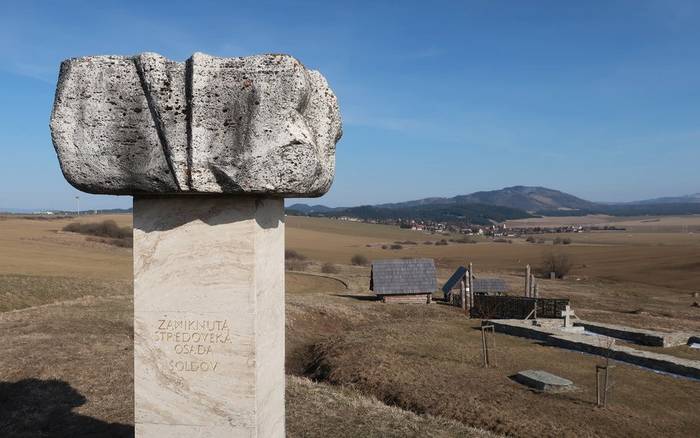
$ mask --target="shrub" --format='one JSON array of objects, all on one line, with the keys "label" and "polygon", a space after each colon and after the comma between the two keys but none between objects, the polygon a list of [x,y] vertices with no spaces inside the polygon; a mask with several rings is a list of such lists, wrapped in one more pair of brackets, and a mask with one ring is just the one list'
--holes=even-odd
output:
[{"label": "shrub", "polygon": [[307,258],[306,256],[300,253],[295,250],[287,249],[289,250],[285,250],[285,260],[306,260]]},{"label": "shrub", "polygon": [[397,241],[393,242],[396,244],[409,245],[417,245],[417,243],[413,241],[407,240],[405,241]]},{"label": "shrub", "polygon": [[443,239],[439,240],[441,241],[436,241],[435,244],[436,245],[444,246],[449,244],[448,243],[447,240]]},{"label": "shrub", "polygon": [[133,239],[132,228],[127,226],[123,227],[119,227],[114,220],[105,220],[101,222],[80,223],[76,222],[70,223],[63,227],[63,231],[72,232],[96,237],[88,237],[87,240],[111,245],[119,247],[129,248],[133,247]]},{"label": "shrub", "polygon": [[512,240],[503,238],[497,238],[493,240],[493,241],[497,243],[507,243],[511,244],[513,243]]},{"label": "shrub", "polygon": [[101,222],[96,222],[84,223],[76,222],[70,223],[63,227],[63,231],[71,232],[95,236],[117,239],[132,238],[132,228],[127,226],[125,227],[119,227],[114,220],[105,220]]},{"label": "shrub", "polygon": [[572,243],[572,240],[569,238],[562,238],[558,237],[554,239],[553,244],[555,245],[564,244],[562,245],[567,245]]},{"label": "shrub", "polygon": [[323,264],[321,268],[321,272],[329,274],[336,274],[340,272],[339,268],[334,264],[329,262],[327,262]]},{"label": "shrub", "polygon": [[422,243],[425,245],[432,245],[435,243],[432,241],[426,241]]},{"label": "shrub", "polygon": [[367,257],[361,254],[356,254],[352,256],[351,260],[351,264],[357,266],[366,266],[370,263]]},{"label": "shrub", "polygon": [[468,244],[474,244],[478,242],[474,239],[470,237],[461,237],[456,239],[451,239],[449,240],[450,242]]},{"label": "shrub", "polygon": [[398,250],[403,249],[403,246],[399,244],[392,244],[390,247],[391,250]]},{"label": "shrub", "polygon": [[306,260],[294,259],[287,259],[285,262],[285,266],[286,270],[295,271],[302,271],[306,270],[306,269],[310,263],[310,262]]},{"label": "shrub", "polygon": [[528,236],[526,239],[526,242],[532,243],[536,243],[536,239],[532,236]]},{"label": "shrub", "polygon": [[125,248],[133,248],[133,238],[114,239],[110,239],[98,237],[87,237],[86,240],[88,241],[101,243],[115,246]]},{"label": "shrub", "polygon": [[552,271],[555,273],[556,278],[563,279],[570,271],[573,265],[572,261],[567,254],[550,252],[545,254],[542,260],[542,264],[540,268],[541,273],[544,277],[548,277]]},{"label": "shrub", "polygon": [[380,247],[385,250],[389,248],[389,246],[385,244]]}]

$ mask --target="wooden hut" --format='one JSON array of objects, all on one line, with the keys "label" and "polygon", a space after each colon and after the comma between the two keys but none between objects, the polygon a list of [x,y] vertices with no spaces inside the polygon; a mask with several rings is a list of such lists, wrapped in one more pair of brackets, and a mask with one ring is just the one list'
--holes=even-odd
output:
[{"label": "wooden hut", "polygon": [[432,293],[437,289],[436,269],[433,259],[386,259],[373,261],[371,271],[370,289],[385,303],[431,303]]}]

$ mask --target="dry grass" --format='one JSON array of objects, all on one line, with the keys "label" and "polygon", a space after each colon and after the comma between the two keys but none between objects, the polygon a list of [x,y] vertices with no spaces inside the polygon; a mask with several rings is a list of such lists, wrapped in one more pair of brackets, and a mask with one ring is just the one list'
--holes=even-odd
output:
[{"label": "dry grass", "polygon": [[[86,236],[74,233],[64,233],[61,228],[76,219],[70,218],[51,220],[30,220],[13,217],[5,217],[0,224],[0,274],[18,274],[63,277],[73,277],[97,279],[113,279],[130,280],[133,267],[130,249],[116,247],[87,241]],[[81,217],[81,222],[113,220],[120,226],[131,226],[131,215],[98,215]]]},{"label": "dry grass", "polygon": [[[570,275],[574,277],[594,278],[624,283],[637,283],[681,289],[690,292],[698,291],[700,283],[700,234],[634,232],[578,233],[565,236],[573,241],[559,250],[577,262],[572,268]],[[390,257],[377,243],[402,240],[425,241],[426,233],[385,226],[348,222],[319,218],[287,217],[287,247],[303,252],[308,258],[336,263],[347,263],[355,253],[362,255],[370,260]],[[513,239],[512,246],[482,240],[475,244],[423,245],[408,246],[401,250],[401,257],[430,257],[436,259],[439,266],[454,268],[470,260],[476,263],[476,268],[481,271],[508,273],[521,272],[526,264],[537,266],[546,252],[551,249],[550,245],[535,246],[522,239]],[[690,217],[688,221],[693,222],[696,217]]]},{"label": "dry grass", "polygon": [[106,298],[86,297],[57,305],[33,308],[18,312],[0,314],[0,340],[3,344],[3,356],[6,360],[0,368],[0,381],[3,389],[0,393],[0,437],[99,437],[104,436],[127,437],[133,435],[133,369],[132,309],[130,296]]},{"label": "dry grass", "polygon": [[[519,338],[497,335],[496,369],[481,369],[480,334],[477,321],[470,321],[454,314],[441,318],[428,311],[421,317],[391,319],[386,317],[386,322],[373,324],[371,329],[361,327],[335,335],[316,345],[311,376],[336,385],[348,386],[374,396],[385,403],[418,413],[442,416],[469,425],[507,435],[527,437],[556,436],[616,436],[625,437],[692,436],[700,427],[695,401],[700,395],[700,382],[654,374],[642,369],[618,364],[615,373],[614,401],[608,410],[595,409],[595,365],[603,359],[541,345]],[[574,381],[579,390],[562,394],[539,394],[512,382],[509,377],[523,369],[542,369]]]},{"label": "dry grass", "polygon": [[[312,374],[335,385],[320,384],[296,377],[288,378],[287,423],[290,436],[438,436],[485,436],[468,426],[519,436],[694,436],[700,427],[696,406],[700,395],[700,382],[668,377],[625,365],[618,365],[611,409],[594,409],[594,364],[601,359],[546,346],[518,338],[497,335],[497,369],[480,369],[479,331],[455,309],[440,305],[383,305],[366,292],[370,268],[346,264],[355,253],[371,259],[386,256],[376,242],[425,241],[426,235],[397,228],[290,217],[287,223],[288,248],[307,256],[307,273],[287,273],[287,370],[297,374]],[[0,275],[0,310],[24,309],[0,314],[0,340],[4,349],[0,378],[0,436],[131,436],[133,432],[133,358],[130,250],[87,241],[85,236],[59,232],[72,219],[34,220],[7,218],[0,225]],[[540,280],[540,295],[570,297],[578,316],[605,322],[700,332],[700,309],[690,307],[700,276],[700,239],[690,234],[632,233],[572,235],[573,244],[560,248],[577,260],[568,281]],[[538,264],[544,248],[517,240],[511,245],[494,244],[406,245],[400,255],[436,257],[443,281],[456,265],[474,260],[478,274],[500,276],[521,289],[524,263]],[[528,368],[543,369],[573,380],[580,390],[560,395],[536,394],[509,380],[511,373]],[[336,275],[322,275],[323,264],[313,260],[326,260],[340,269]],[[130,216],[113,216],[120,226],[130,226]]]},{"label": "dry grass", "polygon": [[94,297],[128,296],[132,294],[131,282],[124,280],[106,280],[82,279],[67,277],[12,275],[0,275],[0,312],[8,311],[57,303],[89,296]]},{"label": "dry grass", "polygon": [[333,274],[337,274],[341,271],[340,270],[335,264],[326,262],[322,265],[321,270],[322,273]]},{"label": "dry grass", "polygon": [[289,376],[287,380],[287,437],[322,438],[328,437],[329,431],[333,431],[332,436],[337,438],[372,437],[382,438],[401,437],[492,437],[496,435],[485,431],[468,427],[458,422],[427,415],[417,415],[411,412],[385,405],[372,397],[365,397],[354,391],[314,382],[304,378]]},{"label": "dry grass", "polygon": [[[0,340],[3,344],[3,357],[13,359],[0,366],[0,436],[25,438],[44,437],[133,437],[133,348],[132,305],[130,294],[96,298],[93,293],[81,298],[47,306],[29,308],[20,312],[0,313]],[[289,377],[287,383],[287,418],[288,436],[303,437],[385,437],[399,436],[432,437],[464,436],[491,437],[489,433],[479,431],[449,420],[419,415],[388,406],[351,390],[313,383],[306,379]],[[322,278],[290,273],[287,283],[300,292],[309,293],[309,288],[326,291],[333,280],[324,283]],[[42,283],[44,279],[27,277],[20,285],[22,289],[33,282]],[[96,286],[89,282],[79,287],[86,291]],[[79,280],[71,280],[73,286],[80,286]]]},{"label": "dry grass", "polygon": [[521,227],[526,226],[531,227],[540,226],[553,227],[557,226],[584,225],[609,226],[624,227],[636,232],[671,232],[696,231],[700,230],[700,215],[668,216],[661,216],[653,217],[648,216],[634,217],[618,217],[603,215],[590,215],[586,216],[554,217],[535,218],[507,221],[508,227]]}]

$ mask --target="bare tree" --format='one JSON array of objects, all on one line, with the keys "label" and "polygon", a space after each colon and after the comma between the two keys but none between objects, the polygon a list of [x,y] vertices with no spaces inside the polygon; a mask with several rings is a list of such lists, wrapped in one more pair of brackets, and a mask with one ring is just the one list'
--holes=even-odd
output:
[{"label": "bare tree", "polygon": [[543,257],[540,268],[541,274],[544,276],[549,276],[549,273],[554,272],[557,279],[558,278],[564,278],[570,271],[573,265],[573,263],[568,254],[559,252],[546,252]]}]

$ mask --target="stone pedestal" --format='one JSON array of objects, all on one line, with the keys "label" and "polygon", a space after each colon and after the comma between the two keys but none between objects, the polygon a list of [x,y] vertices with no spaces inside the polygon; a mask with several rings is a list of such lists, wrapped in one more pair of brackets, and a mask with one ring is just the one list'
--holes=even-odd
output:
[{"label": "stone pedestal", "polygon": [[338,100],[324,77],[289,55],[275,54],[222,58],[196,53],[184,62],[176,62],[151,52],[133,56],[94,56],[66,59],[61,65],[51,120],[52,139],[64,176],[74,187],[93,194],[134,195],[135,424],[137,437],[282,437],[284,428],[284,197],[318,197],[329,191],[335,172],[335,150],[342,131]]},{"label": "stone pedestal", "polygon": [[284,199],[247,196],[179,196],[137,196],[134,200],[134,302],[135,430],[138,437],[283,437],[284,429]]}]

